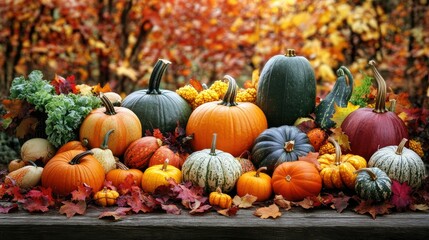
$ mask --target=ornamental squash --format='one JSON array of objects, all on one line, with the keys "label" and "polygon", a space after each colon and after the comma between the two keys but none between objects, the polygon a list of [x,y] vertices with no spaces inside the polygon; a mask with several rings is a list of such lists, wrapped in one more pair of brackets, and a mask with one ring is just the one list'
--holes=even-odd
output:
[{"label": "ornamental squash", "polygon": [[378,202],[383,201],[389,199],[392,193],[391,185],[392,181],[385,172],[380,169],[376,167],[370,168],[362,168],[356,171],[357,174],[355,186],[355,190],[359,197],[365,200],[372,200]]},{"label": "ornamental squash", "polygon": [[193,140],[191,141],[192,149],[198,151],[210,148],[212,135],[216,132],[219,137],[217,145],[218,149],[229,153],[237,157],[246,150],[250,150],[256,137],[267,128],[267,121],[265,116],[261,109],[253,103],[247,102],[236,103],[235,100],[237,92],[237,85],[235,79],[228,75],[223,78],[228,81],[228,88],[222,101],[208,102],[197,107],[190,116],[186,130],[187,135],[193,135]]},{"label": "ornamental squash", "polygon": [[148,167],[150,159],[153,155],[162,145],[162,141],[158,138],[151,136],[145,136],[134,141],[129,145],[124,154],[124,162],[127,167],[143,170]]},{"label": "ornamental squash", "polygon": [[401,183],[407,182],[410,187],[414,188],[418,188],[422,183],[425,176],[425,166],[423,161],[417,153],[412,150],[405,147],[407,139],[403,138],[399,145],[388,146],[381,148],[374,153],[371,157],[368,162],[368,166],[373,167],[378,167],[383,171],[393,180],[395,180]]},{"label": "ornamental squash", "polygon": [[289,49],[287,54],[273,56],[265,65],[262,70],[259,80],[257,92],[256,103],[262,110],[265,114],[268,121],[268,127],[278,127],[284,125],[293,125],[296,120],[300,117],[306,117],[314,111],[316,100],[316,83],[314,71],[308,60],[304,57],[295,55],[294,49]]},{"label": "ornamental squash", "polygon": [[181,170],[177,168],[168,164],[168,159],[166,159],[163,164],[154,165],[146,169],[143,174],[141,184],[143,191],[149,193],[153,193],[157,187],[164,185],[169,185],[168,179],[171,178],[177,183],[182,183],[182,175]]},{"label": "ornamental squash", "polygon": [[241,197],[245,196],[247,194],[257,197],[257,201],[263,201],[267,200],[271,197],[272,193],[271,178],[268,174],[261,172],[266,170],[266,167],[262,167],[255,171],[250,171],[242,174],[239,178],[236,185],[237,195]]},{"label": "ornamental squash", "polygon": [[230,208],[232,204],[232,200],[231,196],[227,194],[222,192],[222,190],[218,187],[216,190],[216,191],[210,193],[209,196],[209,201],[210,205],[214,206],[218,206],[223,209],[225,209]]},{"label": "ornamental squash", "polygon": [[112,170],[116,168],[116,162],[115,157],[112,152],[108,147],[108,141],[109,137],[114,131],[114,129],[110,129],[106,134],[100,147],[90,149],[93,153],[93,156],[98,160],[103,167],[105,171],[106,175],[110,170]]},{"label": "ornamental squash", "polygon": [[71,150],[55,155],[46,165],[42,173],[41,180],[42,186],[46,188],[51,188],[53,193],[65,196],[78,189],[78,187],[85,184],[91,187],[94,193],[100,190],[103,186],[105,178],[104,168],[92,154],[90,150],[86,151],[78,150]]},{"label": "ornamental squash", "polygon": [[315,165],[311,163],[303,161],[296,161],[292,162],[285,162],[279,165],[274,171],[272,178],[272,186],[274,194],[282,195],[286,200],[293,201],[300,201],[307,197],[320,195],[319,194],[322,188],[322,181],[318,171]]},{"label": "ornamental squash", "polygon": [[335,111],[335,104],[339,107],[347,107],[349,99],[350,99],[353,91],[353,77],[349,70],[345,66],[341,66],[337,71],[337,79],[334,86],[331,91],[321,102],[315,109],[315,123],[323,129],[329,129],[335,126],[335,122],[331,120],[332,117]]},{"label": "ornamental squash", "polygon": [[109,130],[114,129],[114,133],[109,137],[108,144],[110,150],[112,151],[113,155],[118,157],[122,156],[128,146],[133,141],[142,137],[142,127],[139,118],[129,109],[122,107],[114,107],[104,94],[100,92],[100,97],[105,107],[98,108],[91,111],[86,117],[80,126],[79,135],[80,141],[88,141],[88,147],[90,148],[99,147],[102,143],[106,134]]},{"label": "ornamental squash", "polygon": [[44,168],[42,167],[37,166],[33,161],[26,161],[30,163],[30,165],[24,166],[16,170],[9,173],[8,174],[5,178],[4,182],[7,184],[12,184],[12,182],[18,186],[23,189],[28,189],[37,186],[40,182],[42,174]]},{"label": "ornamental squash", "polygon": [[318,161],[320,164],[320,174],[322,178],[324,187],[330,189],[336,188],[337,189],[342,189],[346,188],[353,189],[355,188],[355,182],[356,178],[355,171],[362,168],[367,167],[367,161],[363,157],[356,155],[350,154],[342,155],[341,148],[339,144],[330,136],[327,141],[331,142],[335,147],[335,154],[325,154],[319,157]]},{"label": "ornamental squash", "polygon": [[375,107],[374,109],[366,107],[355,110],[346,117],[341,125],[342,129],[350,141],[351,153],[364,157],[365,159],[369,159],[378,149],[387,146],[394,145],[401,141],[402,138],[408,138],[408,131],[403,121],[393,112],[389,111],[385,108],[386,92],[386,83],[378,71],[375,66],[375,61],[371,60],[369,63],[374,73],[378,88],[376,99]]},{"label": "ornamental squash", "polygon": [[103,188],[103,189],[95,193],[93,198],[96,204],[97,204],[103,207],[112,206],[116,204],[116,201],[119,196],[119,193],[115,190],[109,189],[106,187]]},{"label": "ornamental squash", "polygon": [[151,132],[156,128],[163,132],[173,132],[179,123],[185,129],[187,122],[192,110],[190,105],[174,91],[165,90],[159,89],[160,85],[161,79],[168,66],[171,62],[160,58],[155,65],[149,81],[149,85],[148,89],[139,90],[132,93],[125,97],[121,106],[130,109],[137,115],[141,122],[142,126],[142,134],[144,137],[146,130]]},{"label": "ornamental squash", "polygon": [[216,149],[216,143],[217,133],[213,134],[213,135],[211,148],[193,152],[192,154],[188,156],[182,167],[183,181],[189,181],[201,187],[208,193],[215,191],[218,186],[221,190],[226,193],[230,192],[235,186],[236,182],[242,173],[241,164],[229,153]]},{"label": "ornamental squash", "polygon": [[253,163],[258,167],[266,166],[268,175],[272,173],[275,167],[284,162],[295,161],[301,156],[305,156],[310,152],[314,151],[313,147],[309,142],[307,135],[297,128],[298,127],[285,125],[280,127],[274,127],[267,129],[256,138],[254,144],[251,154]]}]

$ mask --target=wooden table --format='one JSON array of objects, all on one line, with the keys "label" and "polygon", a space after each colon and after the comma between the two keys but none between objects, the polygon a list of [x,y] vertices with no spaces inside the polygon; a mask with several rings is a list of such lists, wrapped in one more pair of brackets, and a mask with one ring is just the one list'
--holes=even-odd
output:
[{"label": "wooden table", "polygon": [[226,217],[213,212],[195,216],[183,211],[181,215],[175,215],[164,213],[133,214],[125,216],[121,221],[115,221],[97,218],[102,210],[90,207],[84,216],[77,215],[69,219],[64,215],[60,215],[58,211],[52,210],[47,213],[33,214],[23,211],[6,214],[0,214],[0,240],[17,239],[53,239],[57,240],[74,239],[88,240],[99,239],[105,240],[110,239],[120,240],[131,239],[267,239],[291,239],[295,240],[308,239],[408,239],[429,239],[429,212],[411,212],[395,213],[379,216],[374,220],[368,215],[360,215],[349,210],[339,214],[335,210],[325,209],[306,210],[299,208],[294,208],[289,211],[282,211],[282,217],[275,219],[261,219],[253,215],[254,209],[240,209],[235,217]]}]

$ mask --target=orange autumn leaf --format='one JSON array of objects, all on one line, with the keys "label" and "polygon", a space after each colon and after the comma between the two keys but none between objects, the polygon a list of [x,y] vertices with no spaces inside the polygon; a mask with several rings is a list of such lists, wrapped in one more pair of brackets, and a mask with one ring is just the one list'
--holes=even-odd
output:
[{"label": "orange autumn leaf", "polygon": [[103,93],[110,92],[112,91],[110,87],[110,84],[108,83],[106,83],[102,88],[99,82],[97,85],[93,86],[93,90],[92,91],[98,95],[101,91]]},{"label": "orange autumn leaf", "polygon": [[259,217],[263,219],[272,218],[276,218],[281,216],[282,215],[279,208],[276,204],[271,204],[270,206],[266,207],[262,207],[257,209],[254,213],[254,215]]},{"label": "orange autumn leaf", "polygon": [[292,207],[292,202],[288,200],[284,199],[285,198],[281,195],[275,195],[274,199],[274,203],[281,208],[287,211],[291,209]]},{"label": "orange autumn leaf", "polygon": [[240,198],[237,194],[233,199],[233,204],[239,207],[240,208],[249,208],[253,206],[253,204],[257,199],[257,197],[252,195],[246,194],[245,196],[241,197]]},{"label": "orange autumn leaf", "polygon": [[190,79],[189,82],[189,84],[193,87],[199,92],[203,90],[203,86],[202,85],[199,81],[194,79]]},{"label": "orange autumn leaf", "polygon": [[350,143],[347,135],[343,132],[341,127],[337,127],[339,128],[332,129],[332,132],[331,137],[333,137],[337,143],[341,146],[342,149],[347,150],[351,150]]},{"label": "orange autumn leaf", "polygon": [[19,116],[24,113],[23,108],[25,108],[25,105],[29,105],[25,101],[17,99],[4,99],[2,102],[3,105],[7,112],[3,117],[4,119],[9,118],[14,118]]},{"label": "orange autumn leaf", "polygon": [[18,126],[16,128],[16,137],[19,138],[24,138],[25,136],[35,132],[36,129],[39,123],[39,120],[35,117],[30,117],[22,120]]}]

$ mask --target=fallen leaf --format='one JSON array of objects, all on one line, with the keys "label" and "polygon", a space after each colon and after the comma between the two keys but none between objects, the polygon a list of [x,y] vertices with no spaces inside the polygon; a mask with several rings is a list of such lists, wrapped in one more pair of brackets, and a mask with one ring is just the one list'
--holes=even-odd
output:
[{"label": "fallen leaf", "polygon": [[253,204],[257,199],[258,198],[254,196],[249,194],[247,194],[242,197],[239,197],[237,194],[233,199],[233,204],[239,207],[240,208],[249,208],[253,206]]},{"label": "fallen leaf", "polygon": [[429,210],[429,206],[425,204],[410,204],[409,208],[413,211],[427,211]]},{"label": "fallen leaf", "polygon": [[330,206],[338,212],[340,213],[345,209],[348,207],[348,203],[351,197],[344,195],[344,193],[340,192],[338,196],[338,197],[333,198],[332,201],[333,204]]},{"label": "fallen leaf", "polygon": [[87,206],[86,202],[82,200],[81,200],[76,203],[69,201],[65,201],[61,202],[64,204],[60,207],[59,213],[62,214],[66,214],[67,218],[71,218],[72,217],[76,214],[80,214],[81,215],[85,214]]},{"label": "fallen leaf", "polygon": [[181,209],[180,209],[174,204],[161,204],[161,208],[167,212],[165,213],[168,213],[176,215],[180,215],[181,213]]},{"label": "fallen leaf", "polygon": [[284,199],[285,198],[281,195],[275,195],[274,199],[274,203],[281,208],[287,211],[291,209],[292,207],[292,202],[288,200]]},{"label": "fallen leaf", "polygon": [[392,180],[392,196],[390,202],[395,206],[398,211],[402,211],[406,209],[410,204],[412,199],[411,198],[411,194],[412,190],[411,188],[406,182],[402,183],[402,184],[395,180]]},{"label": "fallen leaf", "polygon": [[239,208],[238,207],[234,205],[229,208],[225,209],[220,209],[216,211],[221,215],[229,217],[230,216],[235,216],[239,210]]},{"label": "fallen leaf", "polygon": [[366,213],[370,214],[373,219],[375,219],[377,215],[380,215],[389,214],[391,209],[395,207],[392,204],[383,202],[384,203],[374,203],[374,202],[370,200],[366,201],[362,200],[363,201],[360,201],[359,205],[354,208],[354,211],[360,214],[366,214]]},{"label": "fallen leaf", "polygon": [[6,214],[11,212],[15,210],[18,210],[19,207],[17,203],[5,202],[0,202],[0,213]]},{"label": "fallen leaf", "polygon": [[275,219],[276,218],[281,216],[282,215],[279,208],[276,204],[271,204],[271,205],[267,207],[262,207],[255,210],[254,215],[264,219],[270,218],[270,217]]},{"label": "fallen leaf", "polygon": [[98,217],[99,219],[103,219],[105,218],[109,219],[111,218],[115,221],[121,220],[123,216],[127,215],[130,212],[131,208],[121,207],[120,207],[113,211],[105,211],[101,213]]},{"label": "fallen leaf", "polygon": [[85,184],[81,184],[83,185],[78,186],[78,189],[71,192],[72,196],[71,200],[76,201],[81,201],[79,200],[85,201],[85,200],[90,198],[92,193],[92,188],[89,186]]},{"label": "fallen leaf", "polygon": [[313,200],[309,197],[304,198],[302,201],[296,202],[292,202],[294,205],[299,206],[305,209],[310,209],[314,207],[314,200]]}]

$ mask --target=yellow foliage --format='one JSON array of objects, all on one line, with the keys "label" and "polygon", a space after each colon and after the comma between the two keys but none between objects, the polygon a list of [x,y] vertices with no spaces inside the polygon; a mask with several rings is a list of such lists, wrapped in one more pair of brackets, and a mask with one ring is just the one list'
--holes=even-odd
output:
[{"label": "yellow foliage", "polygon": [[333,121],[336,123],[336,126],[341,126],[342,123],[347,116],[352,112],[360,108],[359,107],[359,106],[354,105],[351,103],[349,101],[347,107],[343,108],[344,107],[340,107],[336,104],[334,105],[335,111],[331,119]]}]

